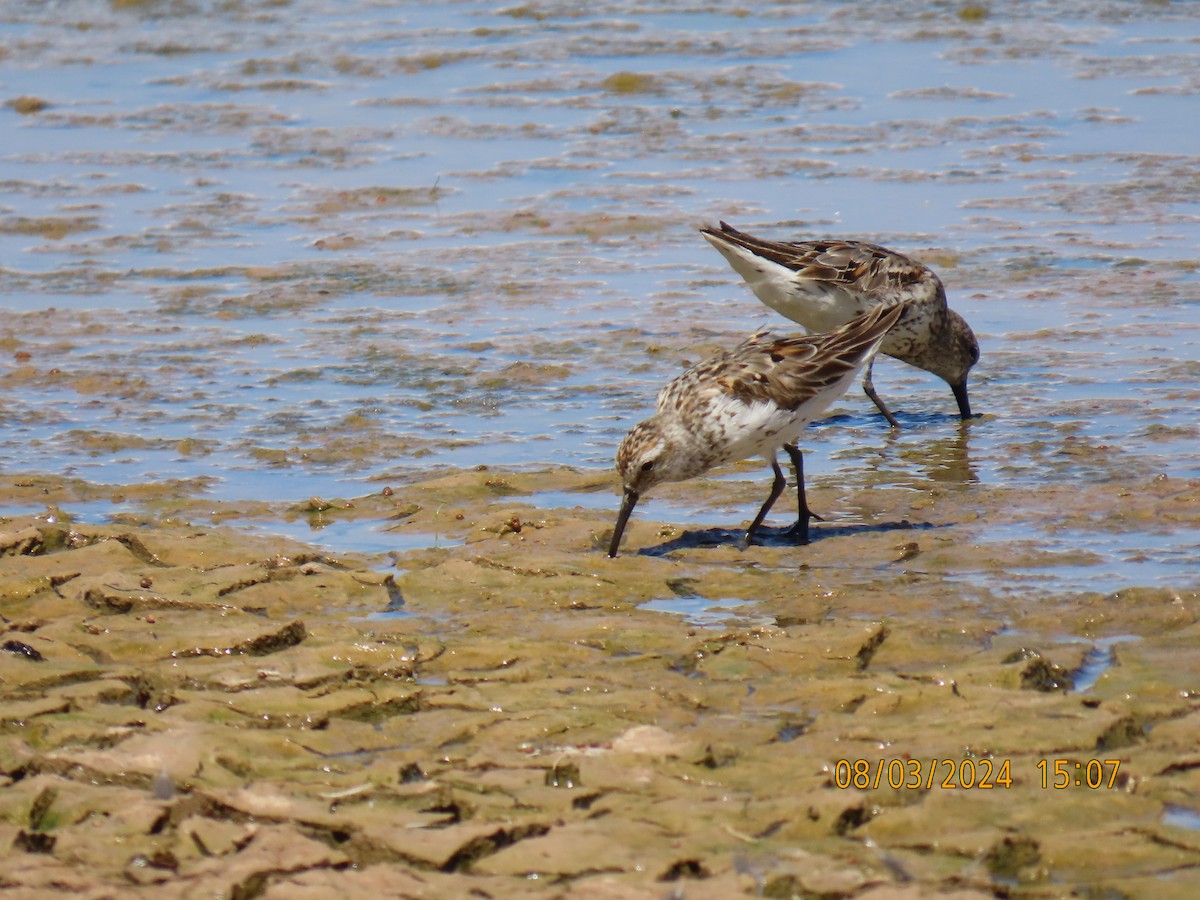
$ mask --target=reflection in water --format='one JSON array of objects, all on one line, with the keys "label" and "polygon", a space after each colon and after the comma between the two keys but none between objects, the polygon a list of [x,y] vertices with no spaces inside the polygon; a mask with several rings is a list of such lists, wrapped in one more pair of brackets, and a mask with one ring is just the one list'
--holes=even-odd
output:
[{"label": "reflection in water", "polygon": [[[964,421],[955,415],[917,416],[900,413],[900,429],[879,428],[873,446],[866,431],[859,432],[861,443],[856,455],[863,461],[863,468],[875,474],[873,483],[892,484],[921,488],[931,483],[947,485],[968,485],[980,482],[980,476],[972,462],[970,450],[973,438],[979,431],[993,427],[993,423],[980,418]],[[849,458],[850,454],[842,453],[839,458]]]},{"label": "reflection in water", "polygon": [[951,436],[930,438],[919,444],[906,446],[900,450],[901,457],[911,465],[918,468],[926,480],[946,484],[963,485],[976,483],[980,480],[971,463],[969,453],[969,442],[973,428],[981,424],[971,420],[965,421],[960,420]]}]

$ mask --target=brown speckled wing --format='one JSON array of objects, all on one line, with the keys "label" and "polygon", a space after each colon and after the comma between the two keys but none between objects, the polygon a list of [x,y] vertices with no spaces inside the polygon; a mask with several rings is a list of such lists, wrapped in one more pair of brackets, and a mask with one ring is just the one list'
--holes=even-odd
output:
[{"label": "brown speckled wing", "polygon": [[701,231],[721,240],[738,245],[765,259],[792,270],[798,278],[818,282],[886,304],[901,302],[917,294],[928,294],[931,301],[940,298],[941,305],[946,305],[945,292],[940,280],[931,269],[904,255],[875,244],[860,241],[822,240],[795,242],[774,242],[748,235],[721,221],[720,230],[705,228]]},{"label": "brown speckled wing", "polygon": [[768,334],[759,334],[745,341],[720,361],[712,361],[724,371],[713,372],[718,388],[744,402],[769,401],[784,409],[795,409],[860,366],[871,349],[903,315],[907,306],[876,307],[876,309],[827,334],[774,338]]}]

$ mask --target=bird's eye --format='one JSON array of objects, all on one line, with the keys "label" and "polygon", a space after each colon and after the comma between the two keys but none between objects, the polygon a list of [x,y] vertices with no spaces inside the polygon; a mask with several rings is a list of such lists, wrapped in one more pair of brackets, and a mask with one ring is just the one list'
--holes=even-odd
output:
[{"label": "bird's eye", "polygon": [[641,469],[642,472],[648,472],[652,470],[655,464],[655,460],[649,460],[642,464]]}]

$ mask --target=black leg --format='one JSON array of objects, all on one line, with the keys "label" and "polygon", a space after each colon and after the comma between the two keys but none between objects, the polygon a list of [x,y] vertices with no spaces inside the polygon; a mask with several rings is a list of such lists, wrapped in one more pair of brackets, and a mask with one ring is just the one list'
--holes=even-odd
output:
[{"label": "black leg", "polygon": [[808,529],[809,519],[823,520],[819,515],[813,514],[807,505],[802,452],[794,444],[785,444],[784,448],[791,460],[796,473],[798,501],[798,519],[794,526],[789,530],[788,535],[797,538],[800,543],[809,543]]},{"label": "black leg", "polygon": [[868,397],[870,398],[892,427],[899,428],[899,423],[891,412],[876,392],[873,385],[873,365],[874,359],[873,357],[866,367],[862,383],[863,388]]},{"label": "black leg", "polygon": [[762,523],[772,506],[786,487],[786,479],[773,453],[771,462],[774,473],[774,478],[770,494],[760,509],[757,515],[749,527],[744,537],[744,543],[748,546],[751,542],[756,531]]}]

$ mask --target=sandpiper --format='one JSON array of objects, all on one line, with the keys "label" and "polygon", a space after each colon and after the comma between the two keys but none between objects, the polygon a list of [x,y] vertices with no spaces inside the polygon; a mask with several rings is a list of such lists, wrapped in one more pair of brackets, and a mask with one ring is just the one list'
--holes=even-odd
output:
[{"label": "sandpiper", "polygon": [[[829,331],[874,308],[908,300],[913,308],[901,324],[889,332],[879,351],[938,376],[950,384],[963,420],[971,416],[967,385],[968,372],[979,360],[979,348],[974,333],[963,317],[948,307],[943,283],[930,268],[887,248],[866,242],[833,240],[778,242],[753,237],[721,221],[719,229],[704,227],[700,232],[727,260],[763,303],[813,332]],[[893,427],[900,425],[874,388],[872,378],[873,359],[865,368],[862,388]]]},{"label": "sandpiper", "polygon": [[654,416],[635,426],[622,441],[615,458],[623,482],[624,492],[608,555],[615,558],[628,519],[640,497],[658,483],[690,479],[716,466],[762,454],[771,465],[775,476],[770,493],[743,538],[747,546],[787,483],[776,457],[781,446],[788,454],[796,470],[799,518],[788,534],[807,544],[809,518],[816,518],[807,508],[801,452],[794,444],[803,428],[846,391],[860,369],[872,358],[890,330],[908,310],[908,304],[881,306],[827,334],[775,336],[765,332],[754,335],[733,349],[693,366],[670,382],[658,395]]}]

